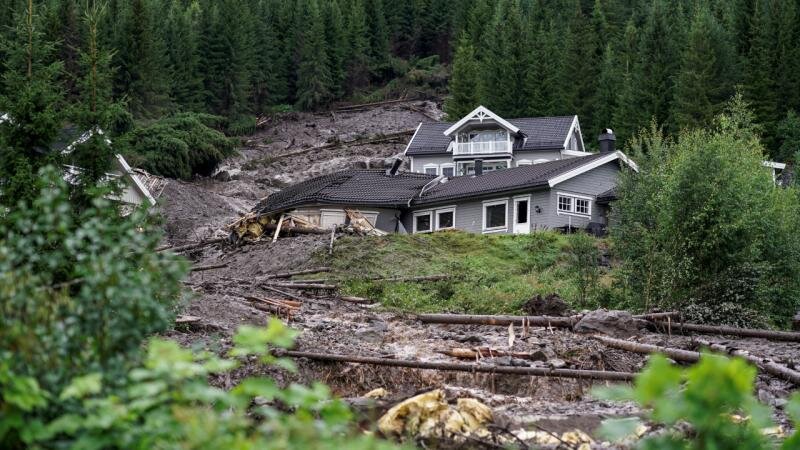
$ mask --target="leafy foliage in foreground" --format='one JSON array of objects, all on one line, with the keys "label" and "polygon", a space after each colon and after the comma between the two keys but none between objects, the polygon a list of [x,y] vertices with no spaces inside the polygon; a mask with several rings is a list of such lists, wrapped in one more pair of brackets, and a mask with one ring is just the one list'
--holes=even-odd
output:
[{"label": "leafy foliage in foreground", "polygon": [[[737,96],[727,113],[718,118],[718,126],[715,130],[687,132],[675,141],[667,140],[657,128],[644,134],[634,143],[630,156],[639,163],[640,173],[623,173],[619,188],[620,198],[614,209],[617,219],[612,234],[616,252],[624,261],[623,278],[630,290],[633,308],[680,308],[690,315],[690,320],[719,321],[748,326],[767,320],[785,321],[800,305],[800,196],[796,188],[776,188],[768,170],[762,167],[763,151],[746,107]],[[727,311],[726,317],[720,317],[720,311]]]},{"label": "leafy foliage in foreground", "polygon": [[[40,389],[34,379],[29,377],[10,377],[5,367],[0,364],[0,386],[12,386],[3,392],[3,413],[0,417],[0,443],[4,443],[4,433],[9,425],[17,430],[23,444],[49,446],[56,442],[83,449],[128,449],[132,448],[217,449],[391,449],[394,445],[367,435],[355,435],[351,426],[352,413],[343,402],[331,398],[329,390],[322,383],[307,387],[295,384],[282,389],[271,378],[247,378],[229,392],[207,385],[209,376],[229,372],[239,365],[237,359],[226,359],[207,352],[194,354],[172,341],[153,339],[148,345],[144,365],[128,372],[123,387],[106,394],[102,373],[92,373],[76,378],[56,396]],[[272,356],[270,348],[289,348],[297,333],[273,318],[265,328],[243,326],[235,337],[230,357],[258,359],[263,363],[293,369],[291,361]],[[63,415],[48,423],[22,421],[23,414],[32,413],[54,401],[79,403],[75,411]]]},{"label": "leafy foliage in foreground", "polygon": [[[536,294],[546,295],[555,292],[578,307],[583,293],[587,304],[607,303],[609,292],[603,288],[603,280],[595,287],[584,286],[585,290],[578,288],[584,275],[600,278],[599,269],[585,265],[583,275],[577,276],[571,242],[573,238],[587,238],[590,246],[596,244],[596,240],[587,236],[568,236],[552,232],[539,232],[528,235],[480,235],[454,231],[426,234],[406,235],[394,234],[378,238],[346,238],[337,240],[332,259],[323,262],[334,269],[334,276],[342,279],[345,291],[351,295],[362,296],[381,302],[385,306],[416,312],[441,312],[445,311],[481,314],[519,313],[523,303]],[[451,279],[436,282],[408,283],[364,280],[366,277],[415,276],[450,273]],[[319,258],[329,258],[326,253]]]},{"label": "leafy foliage in foreground", "polygon": [[[649,415],[650,420],[668,427],[667,432],[662,435],[645,439],[639,446],[644,449],[684,449],[688,450],[745,448],[753,450],[779,448],[786,450],[798,448],[800,444],[800,431],[789,437],[782,444],[769,440],[762,430],[772,426],[770,409],[757,401],[753,394],[756,369],[740,359],[730,359],[716,355],[704,354],[698,363],[686,369],[682,369],[671,364],[665,357],[658,355],[653,357],[646,368],[637,378],[633,388],[620,387],[595,391],[597,396],[619,400],[632,400],[652,411]],[[615,440],[631,434],[639,424],[638,419],[616,419],[605,422],[602,429],[608,438]],[[796,429],[800,429],[800,394],[795,394],[786,406],[786,411],[793,420]],[[684,422],[691,426],[691,431],[687,431]]]},{"label": "leafy foliage in foreground", "polygon": [[138,354],[140,344],[147,335],[167,329],[171,322],[171,308],[180,291],[180,284],[185,268],[162,254],[154,253],[159,236],[141,231],[147,220],[141,211],[122,219],[111,202],[97,196],[90,207],[78,213],[74,212],[68,198],[68,188],[56,169],[50,167],[43,170],[38,181],[39,195],[31,204],[21,204],[0,221],[0,359],[11,373],[33,377],[45,390],[58,391],[75,376],[91,371],[107,372],[109,376],[126,371],[128,362]]},{"label": "leafy foliage in foreground", "polygon": [[234,154],[236,141],[211,127],[218,125],[222,118],[201,114],[182,113],[156,122],[150,125],[135,130],[123,136],[119,143],[129,158],[130,164],[144,169],[153,173],[173,178],[189,179],[195,174],[210,175],[223,159]]}]

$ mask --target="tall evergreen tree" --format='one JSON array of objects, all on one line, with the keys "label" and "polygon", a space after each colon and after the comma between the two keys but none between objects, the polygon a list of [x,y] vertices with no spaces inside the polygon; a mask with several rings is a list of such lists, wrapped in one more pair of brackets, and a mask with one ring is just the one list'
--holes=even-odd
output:
[{"label": "tall evergreen tree", "polygon": [[593,113],[593,119],[596,128],[600,129],[614,127],[613,118],[614,111],[616,107],[617,95],[620,85],[619,81],[620,73],[619,67],[614,53],[611,44],[607,44],[603,55],[597,87],[597,91],[595,99],[595,109]]},{"label": "tall evergreen tree", "polygon": [[38,14],[39,5],[29,0],[25,8],[14,11],[14,26],[2,43],[5,58],[2,62],[3,72],[2,84],[4,93],[0,98],[0,174],[0,205],[13,208],[19,200],[29,200],[36,195],[35,175],[46,164],[59,161],[61,156],[51,153],[51,146],[61,127],[61,118],[59,112],[65,93],[59,82],[62,66],[61,62],[51,62],[55,51],[55,43],[45,39],[41,29],[43,17]]},{"label": "tall evergreen tree", "polygon": [[188,110],[201,110],[203,103],[203,84],[200,66],[198,22],[200,11],[199,3],[193,1],[186,8],[182,0],[172,0],[166,19],[166,41],[171,72],[171,97],[182,108]]},{"label": "tall evergreen tree", "polygon": [[682,53],[679,71],[675,81],[674,97],[672,107],[671,128],[676,131],[683,128],[709,126],[716,115],[720,113],[728,99],[733,93],[730,84],[724,83],[731,68],[727,63],[728,54],[719,47],[730,43],[721,39],[723,35],[721,27],[706,6],[697,6],[688,34],[687,45]]},{"label": "tall evergreen tree", "polygon": [[571,7],[572,11],[566,36],[565,55],[565,62],[561,76],[565,95],[563,109],[558,113],[569,114],[578,114],[581,120],[582,128],[593,133],[597,131],[594,122],[595,98],[597,91],[597,84],[600,74],[600,62],[598,48],[598,37],[593,23],[582,11],[580,1],[575,0]]},{"label": "tall evergreen tree", "polygon": [[331,90],[334,98],[340,98],[345,94],[344,87],[347,74],[346,60],[348,48],[347,37],[345,29],[343,16],[337,0],[330,0],[324,4],[326,46],[329,52],[329,69],[331,76]]},{"label": "tall evergreen tree", "polygon": [[366,18],[366,13],[363,0],[349,0],[346,27],[347,38],[350,44],[347,50],[347,55],[346,59],[348,64],[347,75],[347,92],[350,93],[355,89],[367,85],[370,79],[369,70],[369,50],[370,46],[367,34],[368,32]]},{"label": "tall evergreen tree", "polygon": [[309,0],[306,5],[305,14],[307,25],[302,35],[302,40],[300,44],[300,59],[297,77],[297,106],[303,109],[315,109],[328,104],[332,100],[331,81],[325,36],[324,23],[317,0]]},{"label": "tall evergreen tree", "polygon": [[388,63],[389,55],[389,31],[386,20],[383,0],[365,0],[366,26],[369,41],[368,52],[371,67],[375,70],[379,70]]},{"label": "tall evergreen tree", "polygon": [[554,19],[541,26],[532,41],[530,58],[527,62],[527,69],[524,94],[527,99],[526,115],[541,116],[559,114],[568,114],[564,107],[564,100],[566,96],[564,92],[564,68],[563,59],[553,56],[562,54],[561,40],[561,29]]},{"label": "tall evergreen tree", "polygon": [[525,114],[529,102],[521,94],[525,89],[529,48],[527,42],[519,0],[500,0],[497,4],[490,28],[484,36],[483,48],[484,52],[481,80],[481,100],[484,105],[498,114],[509,117],[519,117]]},{"label": "tall evergreen tree", "polygon": [[778,91],[779,84],[776,78],[775,67],[777,63],[776,30],[772,7],[777,3],[764,0],[756,3],[754,15],[751,19],[751,32],[752,38],[745,68],[744,91],[745,97],[751,106],[758,122],[764,127],[766,132],[766,148],[773,148],[774,144],[770,138],[773,134],[775,125],[780,118],[780,112],[778,107],[779,97],[784,94]]},{"label": "tall evergreen tree", "polygon": [[457,120],[464,116],[479,105],[479,70],[471,40],[464,34],[459,42],[452,65],[452,72],[449,84],[449,95],[444,104],[444,109],[449,120]]},{"label": "tall evergreen tree", "polygon": [[620,70],[620,80],[615,100],[615,108],[612,115],[614,128],[619,139],[625,141],[633,137],[640,129],[646,125],[648,118],[643,116],[638,106],[634,82],[636,60],[637,58],[636,52],[638,47],[638,31],[632,20],[626,24],[624,36],[619,47],[618,63]]},{"label": "tall evergreen tree", "polygon": [[131,111],[137,116],[146,117],[156,117],[166,112],[170,106],[170,83],[168,77],[168,61],[165,47],[156,18],[156,12],[153,0],[132,0],[121,9],[119,14],[115,45],[116,51],[114,65],[120,68],[116,73],[115,86],[118,95],[127,97]]}]

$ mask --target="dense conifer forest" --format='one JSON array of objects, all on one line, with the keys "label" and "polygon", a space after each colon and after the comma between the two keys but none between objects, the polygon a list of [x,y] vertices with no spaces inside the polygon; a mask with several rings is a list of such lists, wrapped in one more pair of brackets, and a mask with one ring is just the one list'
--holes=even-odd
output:
[{"label": "dense conifer forest", "polygon": [[[753,108],[766,145],[775,160],[790,160],[800,139],[800,120],[794,112],[800,108],[800,2],[787,0],[237,0],[108,0],[98,24],[99,48],[108,53],[111,93],[138,119],[153,119],[178,111],[208,112],[226,117],[233,122],[275,110],[324,108],[333,102],[353,99],[402,77],[424,76],[424,72],[452,68],[446,111],[456,117],[481,103],[502,115],[523,116],[579,114],[586,136],[610,125],[625,139],[654,120],[669,132],[708,124],[737,90]],[[81,55],[89,40],[84,18],[88,4],[80,0],[37,0],[36,16],[42,45],[54,45],[47,57],[62,64],[56,78],[68,103],[80,97]],[[7,41],[14,42],[14,27],[25,20],[26,0],[0,0],[0,26]],[[10,71],[8,62],[0,70]]]}]

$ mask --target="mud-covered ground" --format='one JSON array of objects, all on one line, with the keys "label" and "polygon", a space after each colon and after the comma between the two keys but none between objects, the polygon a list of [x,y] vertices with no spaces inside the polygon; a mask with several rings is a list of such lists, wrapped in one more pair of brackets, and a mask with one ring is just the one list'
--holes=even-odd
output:
[{"label": "mud-covered ground", "polygon": [[[251,208],[260,199],[287,183],[351,167],[373,166],[402,152],[406,141],[311,151],[287,158],[275,157],[301,149],[381,133],[385,134],[415,128],[417,124],[439,114],[434,104],[416,102],[413,106],[426,109],[425,115],[399,104],[359,112],[327,114],[298,114],[269,125],[249,139],[250,145],[224,164],[224,176],[190,182],[171,181],[161,195],[166,244],[179,245],[228,234],[223,228]],[[389,390],[389,399],[402,399],[421,391],[437,387],[444,388],[449,397],[475,397],[492,407],[497,417],[511,428],[534,426],[557,433],[577,428],[591,434],[604,418],[640,414],[635,405],[595,400],[588,394],[593,385],[590,381],[508,375],[459,373],[298,360],[299,374],[291,375],[249,363],[232,374],[213,380],[218,386],[231,387],[242,377],[267,372],[282,381],[325,382],[341,397],[354,398],[379,387]],[[329,236],[308,235],[237,246],[221,242],[186,254],[195,264],[228,264],[224,268],[190,273],[185,283],[195,294],[181,312],[202,318],[202,326],[170,332],[170,337],[189,347],[225,351],[236,328],[243,324],[264,324],[270,315],[252,306],[243,296],[273,297],[277,294],[259,289],[249,281],[270,273],[325,265]],[[509,330],[505,327],[422,324],[411,316],[303,293],[308,299],[288,323],[302,332],[298,340],[299,350],[432,361],[458,362],[438,352],[458,347],[508,348]],[[513,351],[539,354],[540,361],[518,360],[508,357],[484,359],[481,363],[636,372],[646,363],[646,356],[608,348],[584,336],[565,331],[533,328],[524,333],[517,327]],[[779,343],[756,339],[731,340],[717,336],[703,336],[707,340],[726,343],[782,363],[800,362],[800,350],[796,343]],[[793,387],[787,383],[760,374],[757,394],[762,401],[781,407]],[[692,337],[641,333],[635,338],[640,342],[692,349]],[[785,425],[785,415],[779,413],[778,420]]]}]

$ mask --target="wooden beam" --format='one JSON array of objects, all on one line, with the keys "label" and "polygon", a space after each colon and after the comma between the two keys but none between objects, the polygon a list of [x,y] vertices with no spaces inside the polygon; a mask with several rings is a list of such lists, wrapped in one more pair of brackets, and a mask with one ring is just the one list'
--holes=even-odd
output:
[{"label": "wooden beam", "polygon": [[273,244],[277,239],[281,229],[285,216],[285,214],[281,214],[276,228],[273,236],[272,240]]},{"label": "wooden beam", "polygon": [[665,328],[668,324],[662,320],[652,320],[651,322],[656,325],[652,328],[659,333],[671,333],[684,334],[691,332],[702,334],[725,335],[744,337],[760,338],[783,341],[800,342],[800,332],[794,332],[759,329],[740,328],[727,326],[717,326],[677,322],[672,322],[669,326],[669,331]]}]

